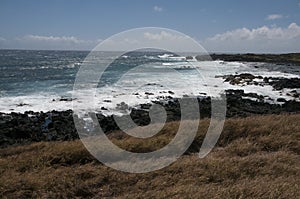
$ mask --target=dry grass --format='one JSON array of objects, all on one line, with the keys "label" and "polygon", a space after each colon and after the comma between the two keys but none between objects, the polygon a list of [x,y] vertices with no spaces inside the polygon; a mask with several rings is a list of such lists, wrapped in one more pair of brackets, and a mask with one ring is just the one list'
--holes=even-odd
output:
[{"label": "dry grass", "polygon": [[[228,119],[218,143],[214,150],[206,157],[199,160],[196,153],[203,139],[209,120],[202,121],[197,137],[187,153],[170,166],[157,171],[144,174],[132,174],[116,171],[105,166],[95,160],[85,149],[80,141],[56,142],[42,142],[24,146],[10,147],[0,150],[0,198],[75,198],[109,198],[113,197],[118,198],[300,198],[300,115],[271,115],[267,116],[258,116],[240,119]],[[121,147],[137,152],[153,151],[163,146],[170,141],[175,134],[178,127],[178,122],[171,122],[166,125],[159,135],[147,140],[143,144],[141,140],[124,135],[120,132],[116,132],[110,135],[110,139]]]}]

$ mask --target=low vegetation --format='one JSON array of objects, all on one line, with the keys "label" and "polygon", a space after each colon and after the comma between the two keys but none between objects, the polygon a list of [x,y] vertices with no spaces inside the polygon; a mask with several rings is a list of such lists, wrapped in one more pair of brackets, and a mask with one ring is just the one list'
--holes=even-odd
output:
[{"label": "low vegetation", "polygon": [[[11,146],[0,150],[0,198],[9,198],[90,198],[300,198],[300,115],[279,115],[257,116],[238,119],[227,119],[221,136],[215,148],[209,155],[202,159],[198,158],[197,153],[201,144],[210,120],[202,120],[196,139],[186,153],[174,163],[164,169],[144,174],[134,174],[117,171],[107,167],[100,163],[91,156],[80,141],[48,142],[42,142],[19,146]],[[156,136],[143,141],[139,139],[128,136],[121,132],[114,132],[108,136],[114,143],[125,149],[136,152],[142,152],[153,151],[167,144],[175,136],[178,126],[178,122],[171,122],[166,124],[162,131]]]},{"label": "low vegetation", "polygon": [[258,62],[277,63],[287,63],[300,64],[300,53],[277,54],[255,54],[249,53],[247,54],[211,54],[210,57],[200,55],[195,58],[198,60],[208,60],[212,59],[214,60],[233,61],[239,61],[248,62],[246,61],[253,62]]}]

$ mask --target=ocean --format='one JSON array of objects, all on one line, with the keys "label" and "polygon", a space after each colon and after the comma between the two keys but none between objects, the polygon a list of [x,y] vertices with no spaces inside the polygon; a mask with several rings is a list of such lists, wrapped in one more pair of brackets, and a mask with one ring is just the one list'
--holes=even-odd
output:
[{"label": "ocean", "polygon": [[[197,61],[194,56],[188,60],[182,59],[174,54],[163,52],[131,52],[119,57],[109,56],[109,52],[102,52],[107,53],[105,57],[114,60],[110,67],[109,66],[98,83],[98,89],[95,95],[95,102],[99,107],[98,111],[107,114],[118,113],[118,105],[123,103],[130,108],[143,103],[149,103],[156,100],[171,99],[176,97],[191,96],[203,97],[210,96],[216,97],[227,89],[242,89],[246,92],[253,92],[262,95],[272,103],[276,103],[276,99],[280,98],[284,98],[288,100],[293,98],[286,94],[289,90],[278,91],[273,89],[270,85],[263,86],[257,85],[231,85],[221,77],[225,75],[248,73],[265,77],[283,77],[288,78],[299,77],[299,70],[293,70],[293,66],[286,66],[281,64],[241,62],[207,61]],[[73,87],[76,76],[89,51],[50,51],[28,50],[0,50],[0,112],[8,113],[13,112],[38,111],[65,110],[72,109],[72,103],[78,99],[71,98],[74,94]],[[133,70],[138,66],[142,65],[142,70]],[[180,76],[174,75],[174,69]]]}]

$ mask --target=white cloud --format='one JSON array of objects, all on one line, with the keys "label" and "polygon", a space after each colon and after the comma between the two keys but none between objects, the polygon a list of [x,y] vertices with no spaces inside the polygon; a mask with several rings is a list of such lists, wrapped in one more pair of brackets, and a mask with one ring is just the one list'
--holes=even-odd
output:
[{"label": "white cloud", "polygon": [[134,49],[143,49],[147,48],[158,49],[164,49],[168,51],[177,52],[190,52],[199,51],[199,45],[189,37],[181,33],[172,30],[152,27],[148,28],[139,28],[123,32],[120,34],[114,35],[108,39],[104,40],[101,46],[97,47],[97,50],[102,51],[126,51]]},{"label": "white cloud", "polygon": [[77,39],[76,37],[72,36],[64,36],[60,37],[56,36],[47,36],[31,35],[27,35],[22,38],[18,38],[18,39],[23,40],[33,41],[44,42],[65,42],[78,44],[79,43],[84,43],[85,41]]},{"label": "white cloud", "polygon": [[144,38],[148,39],[149,40],[154,40],[158,41],[165,40],[178,40],[187,39],[186,37],[178,34],[173,34],[169,32],[163,31],[159,32],[161,33],[155,33],[145,32],[144,34]]},{"label": "white cloud", "polygon": [[268,15],[266,18],[266,20],[274,20],[283,18],[283,15],[279,14],[270,14],[272,15]]},{"label": "white cloud", "polygon": [[163,10],[163,8],[159,6],[155,6],[154,5],[153,10],[157,12],[162,12]]},{"label": "white cloud", "polygon": [[286,28],[278,27],[274,26],[272,27],[264,26],[257,28],[252,29],[244,28],[237,29],[220,34],[214,36],[206,39],[203,44],[211,51],[244,51],[263,52],[267,51],[269,52],[292,51],[300,51],[300,27],[296,23],[292,23]]},{"label": "white cloud", "polygon": [[230,31],[228,31],[222,34],[218,34],[213,37],[209,38],[209,40],[218,40],[222,41],[227,40],[245,40],[266,39],[291,39],[295,38],[300,37],[300,26],[299,26],[295,23],[291,23],[287,28],[263,26],[255,29],[251,29],[243,28]]},{"label": "white cloud", "polygon": [[87,50],[92,49],[98,42],[99,44],[98,40],[93,41],[89,40],[83,40],[73,36],[52,36],[30,35],[24,35],[26,36],[16,38],[16,39],[10,42],[11,48],[32,49],[41,49],[62,50],[79,50],[83,49]]}]

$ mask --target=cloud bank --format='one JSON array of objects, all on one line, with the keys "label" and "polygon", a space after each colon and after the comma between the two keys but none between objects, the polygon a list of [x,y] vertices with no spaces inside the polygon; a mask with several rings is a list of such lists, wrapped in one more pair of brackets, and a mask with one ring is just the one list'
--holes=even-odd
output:
[{"label": "cloud bank", "polygon": [[88,40],[83,40],[73,36],[54,36],[34,35],[24,35],[26,36],[19,37],[12,39],[5,39],[1,37],[0,38],[0,48],[5,49],[5,48],[12,49],[32,49],[53,50],[88,50],[92,49],[95,45],[97,45],[100,40],[94,40],[96,41]]},{"label": "cloud bank", "polygon": [[275,26],[270,27],[264,26],[257,28],[252,29],[244,28],[237,29],[225,32],[206,39],[202,44],[207,50],[217,52],[275,52],[273,53],[282,52],[300,52],[300,27],[295,23],[291,23],[288,27],[284,28]]},{"label": "cloud bank", "polygon": [[[296,52],[300,52],[300,27],[297,23],[292,23],[286,27],[270,26],[263,26],[251,29],[247,28],[240,28],[232,30],[219,34],[213,36],[200,41],[200,43],[208,52],[220,52],[245,53],[249,52],[258,53],[275,53]],[[57,50],[92,50],[101,40],[86,40],[80,39],[74,36],[53,36],[35,35],[31,34],[13,39],[8,39],[0,36],[0,49],[34,49]],[[123,46],[127,46],[138,45],[138,41],[142,41],[146,44],[160,43],[171,47],[175,49],[184,47],[188,39],[186,36],[179,34],[175,34],[165,31],[153,32],[145,31],[141,33],[141,37],[132,36],[128,38],[123,38],[122,41],[106,41],[107,45],[111,45],[115,48],[120,48]]]},{"label": "cloud bank", "polygon": [[90,49],[95,45],[97,44],[96,41],[84,40],[79,39],[73,36],[50,36],[30,35],[26,35],[26,36],[19,38],[16,39],[20,44],[25,46],[29,45],[33,48],[44,49],[54,49],[58,50],[65,49],[72,49],[77,50],[86,49]]},{"label": "cloud bank", "polygon": [[27,35],[22,38],[19,38],[19,40],[31,41],[42,42],[56,42],[60,43],[61,42],[72,43],[76,44],[77,43],[84,43],[85,41],[77,39],[76,37],[72,36],[69,37],[65,36],[60,37],[56,36],[47,36],[31,35]]},{"label": "cloud bank", "polygon": [[163,31],[159,32],[161,33],[155,33],[145,32],[144,34],[144,38],[150,40],[157,40],[155,41],[168,40],[172,41],[179,40],[183,40],[188,39],[187,37],[177,34],[173,34],[169,32]]},{"label": "cloud bank", "polygon": [[193,40],[189,37],[179,32],[167,29],[159,28],[149,27],[147,28],[139,28],[126,31],[120,34],[115,35],[106,40],[104,40],[101,46],[97,47],[97,50],[120,51],[126,51],[134,49],[148,48],[161,49],[169,50],[175,52],[198,52],[200,48],[198,43]]}]

